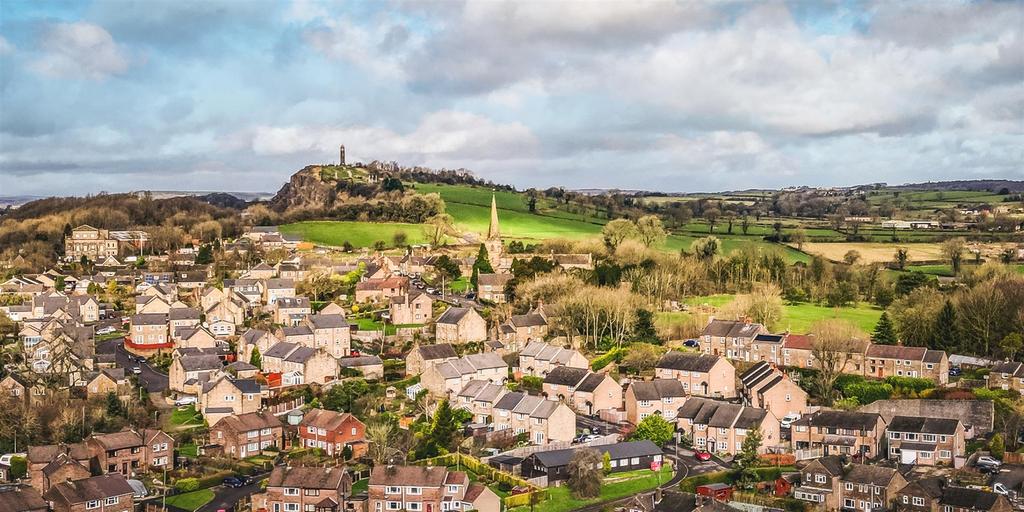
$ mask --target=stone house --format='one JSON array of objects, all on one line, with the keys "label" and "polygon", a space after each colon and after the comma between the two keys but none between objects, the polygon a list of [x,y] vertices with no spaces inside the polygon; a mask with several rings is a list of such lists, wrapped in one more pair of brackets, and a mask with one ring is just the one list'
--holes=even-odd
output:
[{"label": "stone house", "polygon": [[549,324],[543,315],[533,312],[521,315],[513,315],[499,327],[499,334],[498,339],[514,351],[531,343],[543,340],[549,334]]},{"label": "stone house", "polygon": [[755,337],[759,334],[767,334],[767,330],[763,325],[746,321],[733,321],[716,319],[712,318],[702,331],[699,337],[700,350],[705,354],[747,361],[751,360],[751,347]]},{"label": "stone house", "polygon": [[687,393],[680,382],[674,379],[655,379],[651,381],[633,381],[625,387],[624,402],[627,421],[635,425],[639,424],[645,418],[652,415],[659,415],[670,422],[675,419],[679,409],[687,397]]},{"label": "stone house", "polygon": [[773,364],[761,361],[750,368],[740,376],[741,388],[741,394],[747,404],[752,406],[767,409],[777,418],[782,418],[790,414],[804,414],[807,410],[808,394]]},{"label": "stone house", "polygon": [[700,396],[728,398],[737,397],[735,386],[736,377],[735,368],[723,357],[714,355],[685,353],[676,351],[670,351],[660,358],[655,367],[655,377],[659,379],[674,379],[679,381],[686,392],[693,395]]},{"label": "stone house", "polygon": [[346,357],[338,359],[338,365],[340,370],[347,369],[357,371],[364,379],[371,380],[380,380],[384,378],[385,372],[383,360],[379,357],[375,355],[370,355],[366,356],[360,356]]},{"label": "stone house", "polygon": [[595,415],[604,410],[620,410],[624,406],[622,386],[608,375],[595,373],[587,369],[560,366],[552,370],[546,375],[542,387],[545,397],[549,399],[563,401],[569,405],[573,410],[586,415]]},{"label": "stone house", "polygon": [[964,424],[955,418],[932,418],[899,415],[892,417],[886,428],[886,436],[888,440],[889,459],[898,460],[900,464],[945,465],[952,466],[955,457],[964,457],[966,448]]},{"label": "stone house", "polygon": [[280,450],[284,448],[284,426],[281,420],[268,411],[252,412],[235,416],[227,416],[210,429],[209,436],[210,442],[221,446],[225,455],[234,458],[244,458],[263,453],[268,448],[272,447]]},{"label": "stone house", "polygon": [[253,379],[233,379],[223,374],[214,380],[203,384],[199,397],[199,405],[198,409],[204,416],[208,424],[212,427],[225,417],[259,411],[262,406],[262,399],[260,385]]},{"label": "stone house", "polygon": [[409,288],[409,278],[398,276],[377,279],[373,278],[365,280],[356,284],[355,295],[355,299],[357,303],[373,302],[377,303],[387,301],[399,296],[406,294]]},{"label": "stone house", "polygon": [[502,304],[506,302],[505,286],[514,277],[509,273],[482,273],[478,275],[477,286],[478,299],[485,300],[497,304]]},{"label": "stone house", "polygon": [[322,348],[336,358],[348,357],[351,353],[351,332],[349,324],[341,314],[314,314],[307,317],[305,323],[312,333],[313,342],[312,347],[318,349]]},{"label": "stone house", "polygon": [[223,369],[223,363],[219,356],[208,354],[199,354],[195,355],[182,355],[173,359],[169,368],[169,388],[174,391],[191,395],[198,395],[204,384],[208,382]]},{"label": "stone house", "polygon": [[482,424],[492,424],[492,415],[496,404],[508,391],[504,386],[480,380],[471,380],[455,395],[452,401],[452,406],[466,410],[473,414],[473,423]]},{"label": "stone house", "polygon": [[410,511],[431,512],[474,510],[481,512],[502,512],[502,500],[486,486],[471,481],[465,472],[451,471],[444,467],[426,466],[407,466],[377,465],[371,472],[368,490],[369,497],[368,510],[373,511],[406,510]]},{"label": "stone house", "polygon": [[264,510],[270,512],[303,512],[307,511],[326,512],[341,512],[350,510],[353,504],[350,500],[352,495],[352,480],[347,468],[343,466],[323,467],[307,467],[275,466],[266,483],[266,489],[251,496],[252,510]]},{"label": "stone house", "polygon": [[51,504],[52,512],[130,512],[134,510],[134,504],[133,500],[134,492],[123,475],[117,474],[106,474],[80,480],[57,483],[42,495]]},{"label": "stone house", "polygon": [[297,431],[301,446],[308,448],[321,448],[330,456],[341,456],[346,446],[351,448],[353,458],[361,457],[366,453],[368,446],[365,436],[365,424],[350,413],[342,413],[321,409],[310,409],[306,413],[297,427]]},{"label": "stone house", "polygon": [[269,332],[258,329],[249,328],[239,338],[237,344],[238,355],[240,360],[249,361],[251,360],[253,349],[257,349],[261,356],[274,344],[280,341]]},{"label": "stone house", "polygon": [[278,373],[292,376],[292,384],[313,383],[324,384],[337,378],[339,372],[338,361],[324,350],[320,350],[292,343],[279,342],[268,349],[262,360],[264,373]]},{"label": "stone house", "polygon": [[879,414],[834,410],[823,410],[807,415],[794,422],[790,432],[794,450],[809,450],[822,455],[852,456],[862,460],[873,459],[884,454],[881,450],[885,436],[886,423]]},{"label": "stone house", "polygon": [[504,360],[495,352],[473,354],[457,359],[429,365],[421,375],[421,385],[436,397],[448,398],[460,390],[471,380],[481,380],[503,385],[508,377],[508,367]]},{"label": "stone house", "polygon": [[909,483],[896,493],[895,510],[902,512],[1008,512],[1014,508],[1006,497],[996,493],[963,487],[952,486],[942,477],[930,477],[916,480]]},{"label": "stone house", "polygon": [[504,395],[495,405],[491,415],[495,431],[511,429],[514,435],[524,435],[533,444],[542,445],[552,442],[569,442],[575,437],[576,427],[576,416],[566,404],[533,396],[518,392],[511,392]]},{"label": "stone house", "polygon": [[273,319],[274,323],[287,326],[295,326],[302,322],[311,312],[311,306],[308,298],[291,296],[293,297],[278,297],[271,304],[271,308],[273,312]]},{"label": "stone house", "polygon": [[180,308],[168,309],[167,314],[169,331],[174,339],[179,339],[179,332],[186,328],[194,328],[199,326],[200,322],[201,314],[199,310],[195,308],[185,307],[187,308]]},{"label": "stone house", "polygon": [[522,375],[543,377],[558,367],[567,367],[583,369],[589,368],[589,360],[579,351],[545,343],[541,341],[532,341],[519,354],[519,358],[517,371]]},{"label": "stone house", "polygon": [[885,345],[871,344],[865,354],[865,376],[883,379],[890,376],[923,378],[931,380],[941,385],[945,385],[948,381],[949,362],[945,351],[927,349],[923,347],[912,347],[896,345]]},{"label": "stone house", "polygon": [[680,430],[690,437],[693,446],[714,453],[723,453],[733,455],[741,452],[743,443],[751,430],[758,429],[761,434],[761,443],[757,450],[763,454],[780,443],[779,421],[772,413],[764,409],[752,407],[704,398],[691,397],[679,408],[675,418]]},{"label": "stone house", "polygon": [[424,345],[418,345],[412,349],[406,358],[406,376],[412,376],[421,374],[428,365],[434,365],[460,358],[451,344],[441,343],[442,344]]},{"label": "stone house", "polygon": [[487,339],[487,329],[486,322],[474,308],[450,307],[435,321],[435,338],[438,343],[445,343],[460,344],[483,341]]},{"label": "stone house", "polygon": [[130,387],[123,368],[103,368],[96,373],[94,377],[87,382],[86,387],[88,397],[105,396],[112,392],[120,396],[124,394]]},{"label": "stone house", "polygon": [[177,334],[179,336],[176,343],[176,348],[188,348],[211,349],[218,347],[218,341],[215,335],[205,328],[201,326],[197,327],[185,327],[180,329]]},{"label": "stone house", "polygon": [[263,289],[264,294],[263,299],[264,303],[269,304],[275,303],[278,299],[285,298],[293,298],[296,294],[294,281],[290,279],[270,278],[265,281]]},{"label": "stone house", "polygon": [[783,364],[783,347],[786,335],[784,334],[772,334],[762,333],[754,336],[750,343],[749,354],[749,360],[754,361],[761,361],[777,365]]},{"label": "stone house", "polygon": [[157,313],[143,313],[135,315],[131,318],[129,334],[125,340],[125,346],[129,351],[144,354],[162,350],[168,350],[173,347],[168,331],[167,314]]},{"label": "stone house", "polygon": [[800,483],[794,490],[794,497],[799,500],[810,502],[827,510],[838,510],[841,504],[842,492],[842,485],[841,481],[844,470],[844,465],[841,458],[837,456],[825,456],[813,460],[800,470]]},{"label": "stone house", "polygon": [[841,502],[843,510],[854,510],[866,512],[891,509],[899,490],[905,487],[907,482],[903,475],[894,468],[863,464],[850,464],[844,470],[841,492]]},{"label": "stone house", "polygon": [[405,325],[426,324],[433,318],[432,311],[433,300],[428,294],[417,291],[410,291],[409,293],[393,297],[389,306],[391,324],[400,325]]}]

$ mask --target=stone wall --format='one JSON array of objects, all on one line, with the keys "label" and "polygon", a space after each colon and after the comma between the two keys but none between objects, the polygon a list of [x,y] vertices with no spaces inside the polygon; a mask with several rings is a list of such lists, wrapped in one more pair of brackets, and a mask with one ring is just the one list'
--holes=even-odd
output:
[{"label": "stone wall", "polygon": [[993,402],[980,400],[941,400],[919,399],[894,399],[890,400],[880,400],[861,407],[857,411],[879,413],[887,423],[896,415],[941,418],[958,418],[969,429],[973,426],[973,435],[982,435],[992,431],[994,419],[994,407]]}]

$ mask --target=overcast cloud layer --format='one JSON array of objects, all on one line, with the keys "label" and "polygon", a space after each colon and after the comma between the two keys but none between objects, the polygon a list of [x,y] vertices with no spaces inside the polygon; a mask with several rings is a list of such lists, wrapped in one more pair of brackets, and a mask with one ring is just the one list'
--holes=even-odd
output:
[{"label": "overcast cloud layer", "polygon": [[553,185],[683,191],[984,178],[1024,179],[1024,2],[823,2],[666,1],[542,2],[318,2],[314,0],[178,2],[38,2],[0,1],[0,194],[77,194],[144,189],[274,191],[299,167],[336,160],[338,144],[345,143],[350,161],[381,159],[438,167],[466,167],[487,178],[521,187]]}]

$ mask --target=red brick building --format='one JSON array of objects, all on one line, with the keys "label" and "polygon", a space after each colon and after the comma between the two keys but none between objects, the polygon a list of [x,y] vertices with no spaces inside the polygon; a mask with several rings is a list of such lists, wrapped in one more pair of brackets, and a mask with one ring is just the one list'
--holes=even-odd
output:
[{"label": "red brick building", "polygon": [[312,409],[307,412],[298,426],[298,434],[301,446],[308,448],[321,448],[330,456],[341,456],[346,445],[352,447],[352,457],[359,457],[367,452],[367,443],[365,439],[365,424],[349,413],[342,413],[320,409]]}]

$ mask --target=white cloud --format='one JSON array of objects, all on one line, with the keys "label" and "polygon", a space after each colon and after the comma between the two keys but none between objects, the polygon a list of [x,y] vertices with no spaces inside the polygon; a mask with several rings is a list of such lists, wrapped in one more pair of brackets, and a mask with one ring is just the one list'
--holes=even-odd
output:
[{"label": "white cloud", "polygon": [[14,52],[14,46],[2,36],[0,36],[0,55],[4,55],[9,54]]},{"label": "white cloud", "polygon": [[49,76],[63,78],[82,78],[94,80],[101,80],[109,76],[125,72],[129,66],[129,60],[125,53],[106,30],[99,26],[88,22],[76,22],[72,23],[57,23],[49,27],[41,41],[42,56],[30,65],[36,72]]},{"label": "white cloud", "polygon": [[304,23],[312,21],[319,18],[327,17],[328,13],[321,3],[314,0],[292,0],[285,14],[285,20],[294,21]]}]

